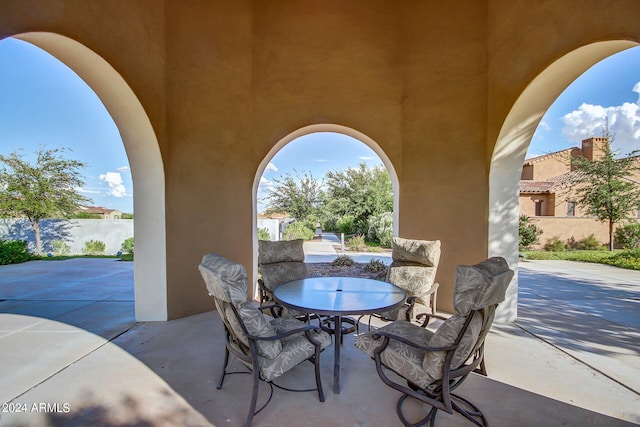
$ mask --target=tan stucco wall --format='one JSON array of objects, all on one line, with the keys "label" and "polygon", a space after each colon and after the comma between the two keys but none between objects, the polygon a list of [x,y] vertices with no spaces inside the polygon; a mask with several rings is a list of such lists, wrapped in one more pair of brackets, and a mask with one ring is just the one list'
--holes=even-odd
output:
[{"label": "tan stucco wall", "polygon": [[[251,278],[253,272],[252,187],[255,173],[272,146],[295,130],[314,123],[333,123],[355,129],[376,141],[396,168],[400,186],[399,235],[407,237],[442,240],[442,256],[438,276],[441,287],[439,307],[450,311],[454,269],[457,264],[478,262],[488,255],[489,169],[494,145],[508,112],[528,84],[552,62],[585,44],[612,39],[640,40],[640,2],[585,0],[578,9],[573,1],[440,1],[330,0],[319,2],[292,0],[177,1],[40,1],[6,0],[0,3],[0,37],[31,31],[51,31],[75,39],[107,60],[124,78],[145,108],[158,138],[165,173],[168,318],[175,318],[212,308],[196,267],[205,252],[214,251],[245,265]],[[550,82],[547,93],[538,93],[546,109],[564,86]],[[587,58],[578,68],[584,70],[597,59]]]}]

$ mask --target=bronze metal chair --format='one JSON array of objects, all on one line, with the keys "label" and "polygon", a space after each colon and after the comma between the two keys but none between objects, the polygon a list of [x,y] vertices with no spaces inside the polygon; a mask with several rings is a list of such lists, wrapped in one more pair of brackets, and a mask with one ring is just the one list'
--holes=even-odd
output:
[{"label": "bronze metal chair", "polygon": [[[262,313],[261,309],[268,309],[272,307],[258,307],[247,299],[248,285],[246,271],[242,265],[227,260],[217,254],[206,254],[198,267],[224,325],[226,339],[224,365],[216,388],[221,389],[226,375],[234,372],[227,372],[230,355],[235,357],[249,369],[253,377],[253,391],[246,426],[251,426],[254,415],[260,412],[270,401],[273,394],[273,386],[292,391],[317,391],[320,402],[324,402],[324,396],[320,374],[320,352],[331,343],[331,337],[320,329],[287,316],[271,319]],[[307,359],[315,365],[315,374],[316,388],[304,390],[291,390],[279,386],[272,381],[294,368]],[[266,403],[256,410],[258,391],[260,379],[270,384],[270,394]]]},{"label": "bronze metal chair", "polygon": [[371,317],[375,317],[385,321],[404,320],[411,321],[426,314],[435,314],[436,308],[437,291],[439,286],[435,281],[436,274],[441,252],[441,243],[438,239],[433,241],[409,239],[394,237],[392,249],[392,262],[387,270],[386,281],[402,288],[407,291],[408,297],[405,305],[393,311],[369,315],[369,330],[371,325]]},{"label": "bronze metal chair", "polygon": [[[486,375],[484,367],[484,341],[493,321],[497,305],[504,300],[506,290],[514,274],[502,257],[491,258],[473,266],[457,266],[454,291],[454,302],[455,314],[445,320],[435,332],[403,320],[396,321],[381,328],[358,336],[355,345],[374,359],[377,372],[384,383],[402,393],[397,404],[397,413],[404,426],[421,426],[429,422],[433,427],[438,410],[459,413],[477,425],[484,426],[488,425],[486,418],[478,408],[468,400],[453,393],[464,381],[472,371]],[[432,406],[427,415],[415,423],[408,421],[403,411],[403,403],[410,397]],[[405,385],[388,376],[386,370],[391,370],[407,381]]]},{"label": "bronze metal chair", "polygon": [[[308,277],[308,271],[304,259],[303,240],[301,239],[286,241],[258,241],[258,266],[261,277],[258,280],[261,304],[272,304],[275,302],[273,296],[273,290],[279,285],[291,281],[301,279]],[[297,317],[303,315],[303,313],[289,313]],[[272,315],[277,316],[282,314],[272,310]]]}]

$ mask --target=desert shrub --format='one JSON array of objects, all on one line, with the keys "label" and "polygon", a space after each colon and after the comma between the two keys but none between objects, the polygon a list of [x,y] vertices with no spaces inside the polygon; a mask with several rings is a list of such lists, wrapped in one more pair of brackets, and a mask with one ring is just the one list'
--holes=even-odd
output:
[{"label": "desert shrub", "polygon": [[81,252],[86,255],[100,255],[104,254],[105,248],[106,246],[104,242],[96,240],[88,240],[85,244]]},{"label": "desert shrub", "polygon": [[354,259],[347,255],[339,255],[332,261],[331,265],[334,266],[351,266],[355,265],[355,263]]},{"label": "desert shrub", "polygon": [[543,247],[544,251],[560,252],[565,250],[565,248],[564,243],[559,239],[561,238],[557,235],[547,240]]},{"label": "desert shrub", "polygon": [[134,237],[130,237],[130,238],[125,239],[123,243],[121,245],[121,251],[124,253],[129,254],[133,254],[134,252]]},{"label": "desert shrub", "polygon": [[269,230],[266,228],[259,228],[258,231],[258,240],[269,241],[271,240]]},{"label": "desert shrub", "polygon": [[349,239],[346,244],[349,250],[355,251],[358,252],[363,252],[367,250],[367,246],[365,242],[365,238],[364,235],[357,235]]},{"label": "desert shrub", "polygon": [[539,240],[539,236],[541,235],[543,231],[539,229],[536,225],[532,223],[532,219],[522,214],[519,218],[519,249],[524,250],[535,244],[537,244]]},{"label": "desert shrub", "polygon": [[52,251],[54,255],[66,255],[70,254],[70,247],[65,241],[61,240],[55,240],[51,242],[51,245]]},{"label": "desert shrub", "polygon": [[295,222],[290,224],[289,224],[285,230],[284,235],[284,240],[292,240],[299,239],[310,240],[314,238],[315,234],[314,230],[309,228],[302,222]]},{"label": "desert shrub", "polygon": [[368,232],[368,237],[379,242],[382,247],[391,247],[393,236],[393,212],[385,212],[383,213],[374,215],[370,217],[368,221],[369,225]]},{"label": "desert shrub", "polygon": [[576,249],[581,250],[592,250],[603,249],[603,244],[597,240],[594,234],[592,234],[576,242]]},{"label": "desert shrub", "polygon": [[386,264],[382,261],[378,259],[374,258],[373,258],[366,264],[365,269],[368,271],[374,273],[382,272],[387,270],[387,268]]},{"label": "desert shrub", "polygon": [[5,265],[25,262],[33,258],[28,250],[28,245],[26,241],[12,240],[0,240],[0,265]]},{"label": "desert shrub", "polygon": [[640,245],[640,223],[632,223],[616,229],[614,237],[615,242],[623,249],[637,249]]}]

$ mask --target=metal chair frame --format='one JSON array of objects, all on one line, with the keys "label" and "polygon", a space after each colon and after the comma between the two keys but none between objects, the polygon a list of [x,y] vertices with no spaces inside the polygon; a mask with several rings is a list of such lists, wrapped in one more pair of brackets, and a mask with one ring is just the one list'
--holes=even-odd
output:
[{"label": "metal chair frame", "polygon": [[[251,372],[253,380],[252,396],[248,415],[245,423],[246,427],[251,426],[254,416],[264,409],[271,400],[274,386],[284,390],[299,392],[317,391],[320,402],[324,402],[325,398],[320,375],[320,354],[322,350],[320,342],[313,338],[311,331],[319,329],[311,325],[307,325],[276,335],[265,337],[250,335],[235,306],[230,304],[235,317],[241,326],[244,334],[248,340],[249,346],[245,345],[234,333],[231,327],[222,316],[225,332],[225,354],[223,368],[216,388],[221,390],[226,375],[241,372],[227,372],[230,354],[241,361]],[[299,333],[304,333],[306,337],[315,347],[314,355],[306,359],[314,364],[316,388],[299,390],[286,388],[278,385],[272,381],[267,381],[261,378],[256,344],[258,340],[271,341],[280,340]],[[259,385],[260,380],[270,384],[270,394],[266,403],[256,410]],[[269,310],[283,307],[272,305],[260,307],[261,310]]]},{"label": "metal chair frame", "polygon": [[[374,359],[378,374],[386,385],[401,392],[396,408],[397,413],[404,426],[416,427],[426,425],[427,421],[433,427],[438,410],[442,410],[450,414],[457,412],[478,426],[488,426],[488,422],[480,410],[468,400],[452,392],[461,385],[470,373],[474,372],[486,376],[486,369],[484,363],[484,339],[487,333],[486,326],[487,307],[479,310],[472,310],[467,317],[465,322],[454,343],[446,347],[428,347],[410,341],[403,337],[383,331],[374,332],[373,338],[383,340],[381,345],[374,350]],[[437,386],[432,388],[421,388],[407,380],[407,386],[397,383],[387,376],[385,369],[393,370],[382,363],[381,354],[386,348],[391,340],[396,340],[405,344],[423,351],[446,351],[446,356],[443,366],[442,377],[438,382]],[[476,313],[483,316],[484,324],[474,350],[465,363],[455,369],[451,367],[454,354],[465,332]],[[414,423],[407,420],[402,409],[403,404],[409,396],[433,407],[425,417]],[[440,316],[424,314],[424,316],[446,319]],[[428,318],[423,321],[423,327],[429,322]]]}]

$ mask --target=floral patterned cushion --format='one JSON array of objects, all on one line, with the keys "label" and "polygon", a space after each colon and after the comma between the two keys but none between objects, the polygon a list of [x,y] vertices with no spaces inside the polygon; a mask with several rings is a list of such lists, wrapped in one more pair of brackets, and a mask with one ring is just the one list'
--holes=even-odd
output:
[{"label": "floral patterned cushion", "polygon": [[[389,344],[385,350],[381,353],[381,360],[384,365],[398,374],[421,387],[425,387],[429,384],[429,380],[423,367],[423,363],[425,352],[395,340],[390,340]],[[376,332],[383,331],[400,336],[410,341],[423,345],[427,345],[434,333],[426,329],[402,320],[398,320],[388,324],[376,331],[372,331],[358,335],[355,341],[355,346],[372,357],[374,356],[374,350],[382,344],[383,338],[375,339]]]},{"label": "floral patterned cushion", "polygon": [[[249,334],[254,336],[267,337],[277,335],[276,329],[267,320],[264,314],[254,306],[249,303],[243,303],[236,307],[237,311]],[[282,344],[280,340],[266,341],[268,340],[256,340],[256,348],[258,355],[270,359],[277,357],[282,352]],[[225,316],[228,320],[233,331],[240,341],[249,347],[249,341],[246,337],[239,322],[233,312],[231,306],[227,306]]]},{"label": "floral patterned cushion", "polygon": [[439,262],[440,254],[440,248],[441,242],[438,240],[433,241],[406,239],[394,236],[392,246],[392,261],[410,262],[432,267],[437,267]]},{"label": "floral patterned cushion", "polygon": [[301,279],[308,277],[308,272],[306,264],[303,262],[279,262],[281,263],[264,264],[259,267],[262,275],[262,279],[266,288],[272,292],[278,285],[291,281]]},{"label": "floral patterned cushion", "polygon": [[221,256],[216,254],[211,253],[204,256],[202,262],[198,267],[204,279],[209,294],[226,302],[237,305],[247,301],[248,285],[246,271],[243,265],[229,261]]},{"label": "floral patterned cushion", "polygon": [[[301,333],[290,336],[282,340],[282,351],[277,358],[270,359],[263,357],[259,357],[259,361],[260,371],[263,378],[268,381],[273,380],[313,355],[315,351],[315,347],[306,337],[302,331]],[[307,325],[305,323],[289,317],[281,317],[270,321],[278,334]],[[324,331],[317,329],[312,332],[313,336],[321,343],[321,348],[325,348],[331,344],[331,337]]]},{"label": "floral patterned cushion", "polygon": [[514,273],[509,267],[505,259],[500,257],[492,257],[478,264],[470,266],[463,265],[457,266],[454,289],[454,304],[455,312],[462,315],[468,314],[471,310],[475,310],[502,302],[505,297],[506,290],[509,285]]},{"label": "floral patterned cushion", "polygon": [[297,240],[283,241],[265,241],[259,240],[258,245],[258,264],[262,265],[283,262],[303,262],[304,260],[303,239],[295,239]]}]

